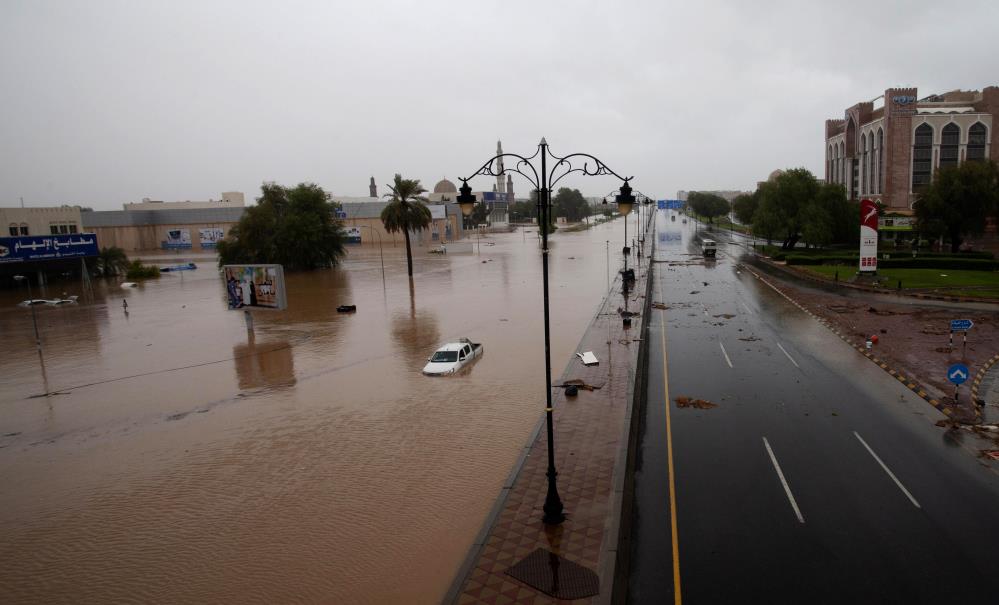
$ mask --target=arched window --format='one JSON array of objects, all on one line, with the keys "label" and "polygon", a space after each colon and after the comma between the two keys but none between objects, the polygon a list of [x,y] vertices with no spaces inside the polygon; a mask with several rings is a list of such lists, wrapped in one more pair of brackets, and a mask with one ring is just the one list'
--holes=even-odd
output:
[{"label": "arched window", "polygon": [[987,139],[987,129],[981,122],[977,122],[969,128],[966,160],[985,160],[985,146]]},{"label": "arched window", "polygon": [[18,224],[16,223],[11,223],[9,226],[9,235],[12,236],[18,236]]},{"label": "arched window", "polygon": [[884,145],[884,134],[883,129],[879,128],[877,142],[877,193],[880,194],[883,192],[885,179],[884,178],[883,167]]},{"label": "arched window", "polygon": [[933,129],[928,124],[924,123],[916,128],[913,149],[912,174],[912,187],[913,191],[917,190],[929,184],[931,179],[932,169],[932,149]]},{"label": "arched window", "polygon": [[845,155],[845,143],[841,141],[839,147],[839,156],[840,160],[839,173],[840,183],[846,185]]},{"label": "arched window", "polygon": [[833,174],[832,179],[834,183],[839,183],[839,143],[833,145]]},{"label": "arched window", "polygon": [[826,168],[826,180],[830,182],[832,178],[833,160],[833,154],[831,145],[827,145]]},{"label": "arched window", "polygon": [[27,223],[21,223],[20,226],[20,234],[24,236],[29,235],[29,227]]},{"label": "arched window", "polygon": [[957,166],[958,162],[958,152],[960,140],[960,128],[954,123],[948,123],[942,130],[939,167],[941,168]]},{"label": "arched window", "polygon": [[862,194],[868,194],[871,192],[870,185],[871,180],[870,175],[871,166],[870,161],[870,149],[873,145],[873,135],[869,138],[865,132],[862,138],[863,147],[862,166],[861,186],[860,188]]}]

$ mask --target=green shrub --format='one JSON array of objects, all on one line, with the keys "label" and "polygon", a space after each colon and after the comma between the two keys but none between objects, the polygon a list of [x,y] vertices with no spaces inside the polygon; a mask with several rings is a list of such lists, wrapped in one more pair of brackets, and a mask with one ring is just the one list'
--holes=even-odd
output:
[{"label": "green shrub", "polygon": [[983,258],[965,258],[958,255],[947,257],[901,257],[878,261],[878,268],[918,268],[964,270],[993,271],[999,270],[999,261]]},{"label": "green shrub", "polygon": [[134,259],[128,266],[126,273],[126,279],[136,279],[159,278],[161,273],[158,267],[142,265],[140,261]]}]

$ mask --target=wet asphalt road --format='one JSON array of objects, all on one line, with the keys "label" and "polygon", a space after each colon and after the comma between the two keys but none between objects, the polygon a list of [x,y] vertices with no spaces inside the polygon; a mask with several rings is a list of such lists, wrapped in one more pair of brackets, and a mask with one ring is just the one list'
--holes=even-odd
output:
[{"label": "wet asphalt road", "polygon": [[[659,214],[657,263],[653,300],[669,306],[650,317],[648,403],[643,415],[635,482],[635,511],[629,597],[631,603],[994,603],[999,585],[999,476],[978,462],[970,445],[934,426],[941,414],[737,264],[742,247],[718,232],[719,259],[703,265],[694,226]],[[717,405],[710,409],[680,408],[672,401],[681,396],[703,399]]]}]

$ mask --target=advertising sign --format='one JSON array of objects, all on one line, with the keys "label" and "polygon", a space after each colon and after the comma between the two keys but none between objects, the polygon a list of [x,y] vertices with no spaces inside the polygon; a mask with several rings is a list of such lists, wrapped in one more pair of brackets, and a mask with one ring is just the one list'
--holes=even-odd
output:
[{"label": "advertising sign", "polygon": [[287,307],[285,285],[282,266],[274,264],[258,265],[223,265],[223,279],[225,280],[228,309],[233,310],[265,309],[282,310]]},{"label": "advertising sign", "polygon": [[347,238],[346,243],[351,244],[362,244],[361,232],[358,227],[351,227],[346,229],[346,236]]},{"label": "advertising sign", "polygon": [[191,248],[192,246],[191,242],[190,229],[168,229],[166,232],[166,239],[162,244],[165,249],[178,249]]},{"label": "advertising sign", "polygon": [[96,235],[92,233],[78,234],[51,235],[39,236],[0,237],[0,264],[79,257],[97,256],[99,252]]},{"label": "advertising sign", "polygon": [[874,202],[869,199],[862,199],[860,207],[860,245],[859,272],[864,273],[875,273],[877,269],[878,216],[877,207]]},{"label": "advertising sign", "polygon": [[446,219],[446,205],[441,205],[434,204],[427,207],[430,211],[432,220],[442,220]]},{"label": "advertising sign", "polygon": [[202,248],[215,248],[218,242],[224,238],[224,229],[216,227],[208,228],[199,229],[199,240]]}]

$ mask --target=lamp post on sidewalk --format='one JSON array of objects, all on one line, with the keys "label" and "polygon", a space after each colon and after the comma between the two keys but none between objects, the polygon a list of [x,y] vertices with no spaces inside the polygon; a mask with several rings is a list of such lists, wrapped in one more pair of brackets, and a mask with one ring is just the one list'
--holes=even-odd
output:
[{"label": "lamp post on sidewalk", "polygon": [[[622,180],[621,194],[618,198],[619,212],[626,214],[634,200],[628,182],[632,177],[622,177],[607,167],[601,160],[589,154],[575,153],[564,156],[558,156],[551,153],[546,140],[542,138],[535,153],[527,157],[516,154],[504,153],[494,156],[468,177],[460,178],[463,184],[457,199],[463,214],[467,216],[472,213],[476,201],[467,180],[479,175],[497,177],[513,171],[527,179],[537,193],[539,222],[542,250],[543,306],[545,353],[547,452],[548,459],[547,478],[547,490],[542,521],[548,525],[558,525],[565,520],[564,507],[557,490],[557,473],[554,461],[553,418],[551,375],[548,277],[548,234],[551,222],[551,189],[566,175],[577,172],[587,176],[612,175]],[[504,167],[503,158],[508,158],[515,162],[513,167]],[[582,162],[582,167],[574,166],[572,161]],[[549,171],[548,159],[555,161]],[[540,171],[533,162],[540,162]]]}]

